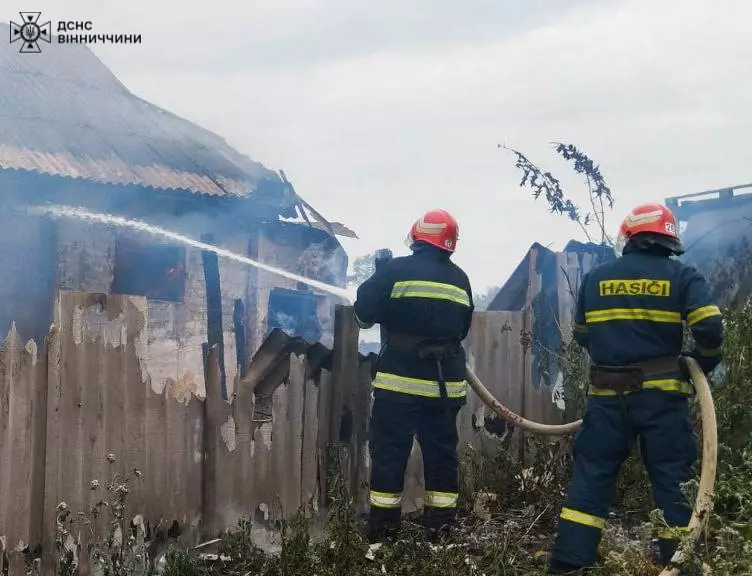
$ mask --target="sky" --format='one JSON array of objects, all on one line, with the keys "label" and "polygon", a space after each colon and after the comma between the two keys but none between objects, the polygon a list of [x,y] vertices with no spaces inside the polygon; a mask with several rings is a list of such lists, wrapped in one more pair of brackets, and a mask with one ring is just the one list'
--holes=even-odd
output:
[{"label": "sky", "polygon": [[91,20],[94,34],[142,34],[141,45],[91,45],[92,49],[132,92],[221,135],[234,147],[273,170],[283,169],[299,194],[329,219],[342,222],[358,233],[359,240],[341,240],[351,258],[386,246],[399,255],[408,252],[403,240],[412,222],[428,209],[445,208],[460,221],[460,239],[454,260],[466,270],[476,292],[503,283],[535,241],[558,250],[570,239],[585,240],[577,226],[554,214],[522,188],[512,154],[497,145],[516,148],[561,179],[569,196],[585,209],[589,203],[586,186],[554,152],[550,142],[574,143],[597,162],[617,201],[607,221],[611,233],[634,204],[752,181],[752,38],[749,32],[752,4],[749,0],[397,0],[213,0],[133,0],[118,3],[95,0],[4,1],[0,14],[5,21],[18,19],[19,9],[42,11],[42,20]]}]

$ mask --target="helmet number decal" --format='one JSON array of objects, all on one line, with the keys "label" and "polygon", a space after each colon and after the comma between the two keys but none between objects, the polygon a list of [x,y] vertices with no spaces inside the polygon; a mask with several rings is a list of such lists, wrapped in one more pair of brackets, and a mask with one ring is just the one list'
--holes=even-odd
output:
[{"label": "helmet number decal", "polygon": [[666,232],[672,234],[676,235],[676,227],[674,223],[672,222],[665,222],[665,228]]}]

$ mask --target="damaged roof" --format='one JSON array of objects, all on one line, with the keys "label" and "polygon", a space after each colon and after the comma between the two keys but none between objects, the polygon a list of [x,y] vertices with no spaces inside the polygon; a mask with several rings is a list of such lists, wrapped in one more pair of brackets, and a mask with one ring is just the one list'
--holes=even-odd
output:
[{"label": "damaged roof", "polygon": [[665,199],[665,203],[672,211],[678,220],[686,222],[692,217],[701,214],[714,211],[738,208],[742,206],[747,209],[752,203],[752,183],[739,185],[670,197]]},{"label": "damaged roof", "polygon": [[[531,246],[526,254],[512,274],[502,286],[487,308],[490,311],[522,311],[525,307],[530,286],[530,261],[532,252],[537,251],[535,272],[555,274],[556,270],[556,253],[536,241]],[[568,242],[561,253],[576,254],[582,266],[582,256],[587,254],[598,258],[600,261],[614,257],[613,250],[607,246],[588,242],[584,243],[573,240]],[[556,290],[556,282],[546,286],[547,290]]]},{"label": "damaged roof", "polygon": [[[277,174],[233,149],[219,136],[133,95],[85,45],[59,44],[53,41],[39,54],[20,54],[16,45],[0,42],[0,77],[4,86],[0,96],[0,168],[25,170],[72,178],[79,178],[105,183],[171,189],[218,196],[250,197],[262,180],[281,181]],[[0,36],[9,37],[8,26],[0,23]]]}]

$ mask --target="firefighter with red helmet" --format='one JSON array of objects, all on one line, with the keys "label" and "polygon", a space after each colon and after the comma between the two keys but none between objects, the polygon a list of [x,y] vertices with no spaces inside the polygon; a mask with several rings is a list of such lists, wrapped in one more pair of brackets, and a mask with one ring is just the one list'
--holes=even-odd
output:
[{"label": "firefighter with red helmet", "polygon": [[444,210],[431,210],[413,224],[407,239],[413,255],[389,260],[358,288],[354,309],[359,326],[366,328],[379,323],[384,336],[373,383],[374,401],[371,416],[369,445],[371,461],[370,494],[370,539],[376,541],[395,536],[399,528],[406,467],[416,435],[421,448],[425,478],[424,521],[429,537],[440,538],[454,522],[458,495],[457,414],[466,400],[466,359],[461,343],[468,334],[474,308],[470,283],[465,272],[450,260],[458,241],[458,226],[456,220]]},{"label": "firefighter with red helmet", "polygon": [[[670,256],[684,253],[674,217],[668,208],[659,204],[637,206],[623,221],[617,245],[618,258],[595,267],[583,279],[576,305],[574,339],[589,352],[591,361],[586,414],[574,440],[574,472],[559,522],[556,540],[549,562],[549,573],[563,574],[592,566],[596,561],[597,547],[605,524],[620,466],[629,455],[636,437],[651,483],[654,500],[670,527],[687,527],[692,510],[680,486],[693,477],[693,466],[697,458],[697,446],[689,417],[688,396],[693,392],[682,357],[684,324],[690,329],[695,343],[689,353],[707,374],[720,362],[723,333],[721,313],[711,298],[707,281],[695,270]],[[661,533],[658,538],[662,562],[667,565],[678,544],[669,533]]]}]

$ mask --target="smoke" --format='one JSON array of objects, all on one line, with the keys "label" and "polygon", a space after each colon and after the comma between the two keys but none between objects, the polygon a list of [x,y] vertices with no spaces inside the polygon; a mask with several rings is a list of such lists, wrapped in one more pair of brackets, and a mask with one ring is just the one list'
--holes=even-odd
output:
[{"label": "smoke", "polygon": [[334,285],[343,284],[346,276],[347,258],[342,248],[338,246],[335,250],[331,246],[327,248],[328,241],[309,244],[300,254],[297,260],[296,269],[300,271],[302,275],[312,278],[317,278]]},{"label": "smoke", "polygon": [[41,344],[48,332],[52,313],[52,305],[51,296],[55,291],[57,255],[55,248],[55,234],[54,227],[38,218],[4,211],[5,216],[0,223],[0,242],[3,248],[0,257],[0,319],[0,342],[9,331],[14,321],[20,336],[24,341],[32,338]]},{"label": "smoke", "polygon": [[282,330],[290,334],[294,332],[297,324],[295,317],[286,313],[282,311],[275,312],[275,318],[277,326]]},{"label": "smoke", "polygon": [[202,242],[176,232],[138,220],[91,211],[81,208],[59,205],[29,207],[28,213],[47,214],[55,217],[66,218],[73,218],[89,222],[95,222],[100,224],[127,228],[198,249],[215,253],[219,256],[237,262],[258,268],[266,271],[310,286],[344,299],[349,299],[349,294],[344,289],[275,267],[243,255],[237,254],[226,249]]},{"label": "smoke", "polygon": [[[139,189],[135,187],[107,186],[37,174],[9,172],[5,177],[0,202],[3,226],[0,236],[4,249],[0,259],[0,300],[13,304],[0,309],[0,330],[7,334],[12,321],[16,321],[21,337],[41,340],[47,333],[52,313],[52,296],[58,288],[98,292],[119,292],[146,295],[158,308],[162,302],[180,302],[187,313],[166,321],[170,326],[192,321],[190,305],[200,305],[192,291],[197,285],[189,276],[200,272],[200,253],[182,251],[183,256],[171,256],[182,265],[163,262],[171,259],[170,250],[179,255],[178,245],[213,251],[221,258],[265,270],[277,277],[285,277],[349,303],[354,300],[354,292],[343,289],[347,256],[338,242],[317,229],[297,226],[302,232],[298,248],[286,258],[282,267],[247,257],[249,238],[267,224],[274,232],[277,209],[244,201]],[[227,287],[237,285],[237,297],[243,298],[242,270],[227,282]],[[213,233],[207,244],[200,240],[205,232]],[[115,284],[116,273],[124,282]],[[163,296],[154,295],[153,288]]]},{"label": "smoke", "polygon": [[706,276],[713,274],[723,262],[734,268],[738,266],[733,262],[742,254],[747,253],[752,242],[752,203],[736,205],[733,209],[708,211],[690,217],[682,237],[685,253],[680,259],[686,263],[695,267]]}]

